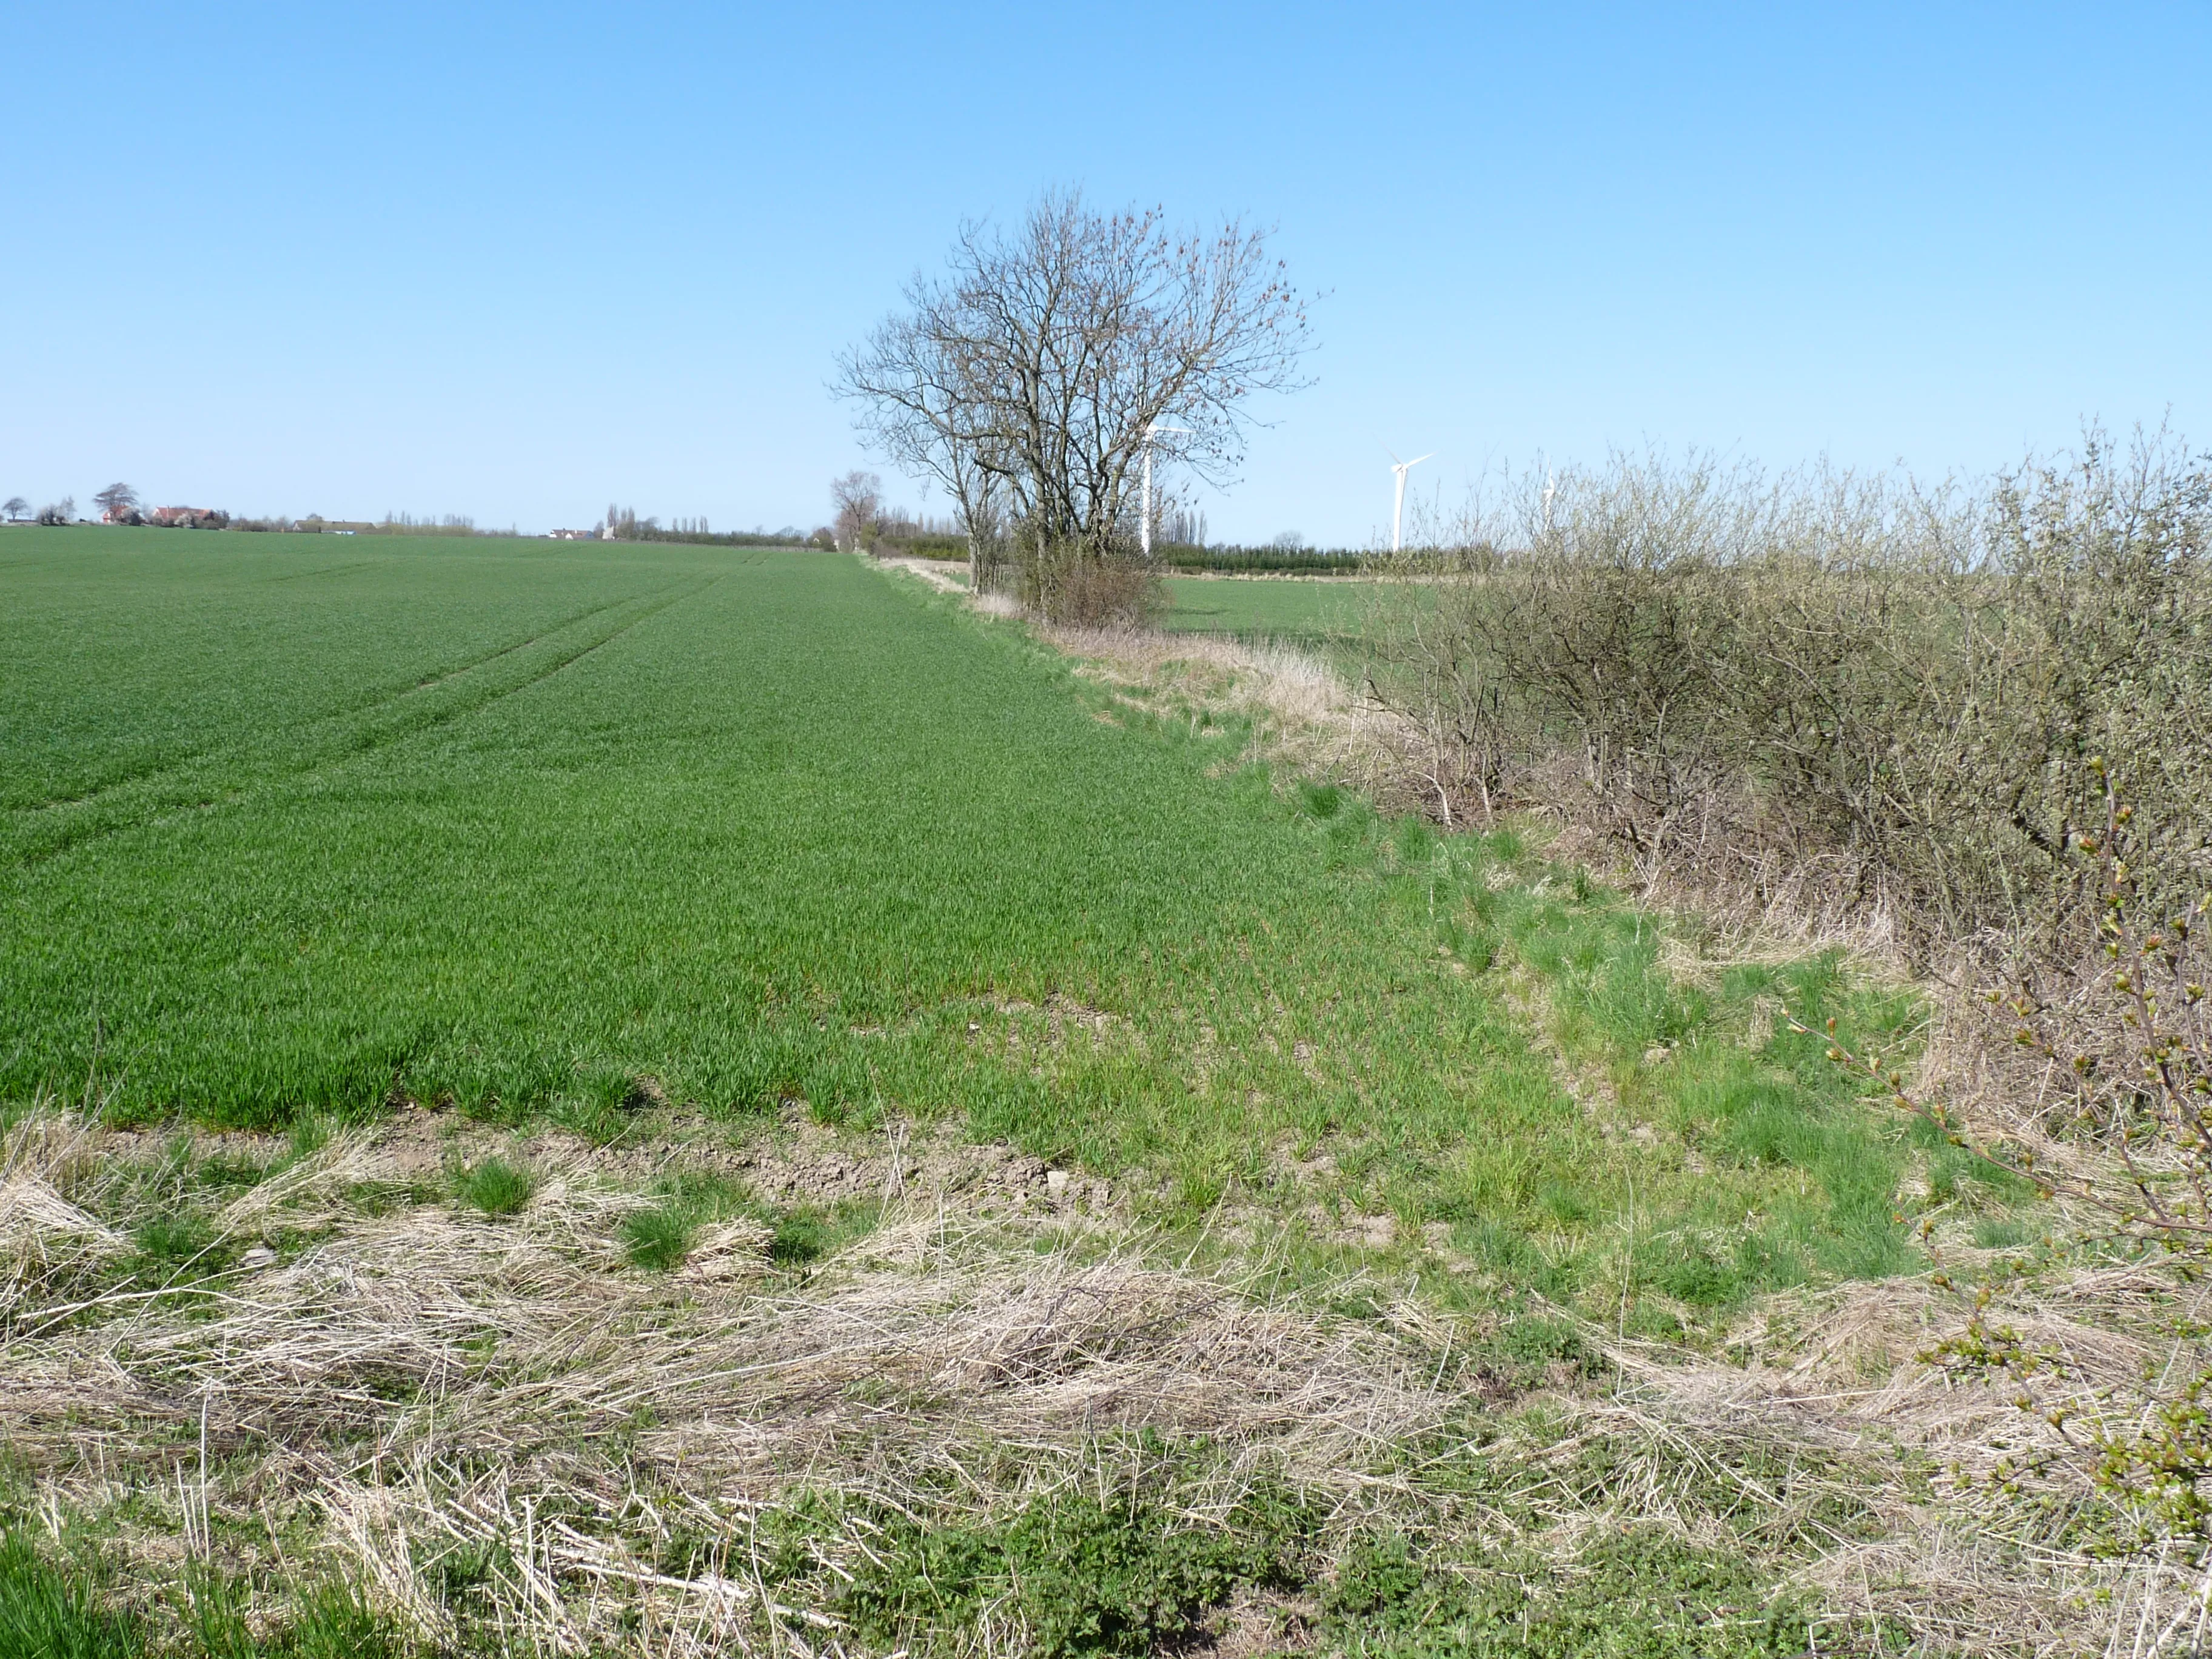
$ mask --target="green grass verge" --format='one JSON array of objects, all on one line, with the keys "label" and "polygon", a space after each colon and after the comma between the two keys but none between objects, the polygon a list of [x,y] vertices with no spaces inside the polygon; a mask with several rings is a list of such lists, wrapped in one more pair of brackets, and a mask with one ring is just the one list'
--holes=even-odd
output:
[{"label": "green grass verge", "polygon": [[264,1588],[276,1595],[274,1617],[249,1618],[252,1587],[210,1569],[188,1571],[165,1604],[150,1609],[117,1596],[116,1573],[101,1565],[53,1559],[21,1527],[10,1527],[0,1539],[0,1659],[404,1659],[416,1650],[342,1583],[286,1582]]}]

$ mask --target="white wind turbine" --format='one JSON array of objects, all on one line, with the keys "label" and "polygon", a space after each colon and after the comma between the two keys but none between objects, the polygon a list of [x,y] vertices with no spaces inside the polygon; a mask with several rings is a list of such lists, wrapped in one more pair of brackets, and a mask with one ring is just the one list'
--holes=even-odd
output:
[{"label": "white wind turbine", "polygon": [[1188,433],[1189,428],[1164,425],[1156,421],[1146,427],[1144,437],[1140,524],[1140,544],[1143,557],[1149,562],[1152,553],[1152,454],[1154,436],[1163,433]]},{"label": "white wind turbine", "polygon": [[1392,470],[1395,477],[1395,489],[1393,520],[1393,553],[1400,552],[1401,545],[1402,509],[1408,474],[1413,467],[1432,457],[1435,452],[1431,452],[1408,461],[1399,461],[1393,452],[1391,453],[1394,464]]}]

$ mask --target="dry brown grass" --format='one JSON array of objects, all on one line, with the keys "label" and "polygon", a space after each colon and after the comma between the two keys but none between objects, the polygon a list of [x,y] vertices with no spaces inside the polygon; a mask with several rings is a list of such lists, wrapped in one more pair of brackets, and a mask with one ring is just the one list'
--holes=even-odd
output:
[{"label": "dry brown grass", "polygon": [[[1925,1362],[1927,1350],[1963,1322],[1970,1299],[1921,1279],[1855,1284],[1776,1299],[1756,1312],[1731,1347],[1747,1363],[1718,1369],[1662,1348],[1609,1349],[1630,1384],[1605,1409],[1654,1407],[1672,1433],[1690,1432],[1709,1453],[1735,1437],[1771,1446],[1887,1451],[1895,1471],[1866,1490],[1885,1522],[1878,1537],[1840,1540],[1805,1575],[1837,1611],[1888,1615],[1929,1638],[1973,1653],[2152,1655],[2197,1650],[2212,1587],[2203,1564],[2185,1549],[2117,1558],[2096,1551],[2080,1524],[2096,1504],[2078,1468],[2062,1462],[2043,1474],[2020,1477],[2021,1493],[2003,1498],[1991,1486],[2000,1462],[2065,1446],[2056,1430],[2017,1409],[2008,1388],[1965,1382]],[[2173,1310],[2174,1281],[2158,1269],[2129,1266],[2081,1270],[2021,1287],[1999,1310],[2032,1340],[2064,1348],[2081,1364],[2081,1383],[2069,1401],[2087,1425],[2118,1409],[2143,1409],[2140,1384],[2171,1342],[2158,1333]]]},{"label": "dry brown grass", "polygon": [[1321,659],[1280,641],[1244,642],[1218,635],[1169,634],[1150,629],[1071,629],[1037,624],[1036,635],[1076,659],[1089,676],[1152,708],[1206,709],[1250,721],[1251,758],[1269,761],[1285,775],[1346,785],[1390,812],[1416,812],[1448,824],[1459,824],[1467,804],[1438,783],[1432,742],[1413,723],[1366,700]]},{"label": "dry brown grass", "polygon": [[[654,1651],[713,1652],[821,1626],[819,1613],[781,1611],[750,1564],[762,1510],[798,1490],[901,1507],[965,1482],[985,1505],[1100,1478],[1127,1429],[1215,1437],[1231,1449],[1212,1477],[1222,1507],[1264,1467],[1354,1499],[1379,1451],[1445,1420],[1460,1395],[1428,1373],[1401,1332],[1332,1322],[1257,1294],[1248,1276],[1160,1265],[1133,1240],[1076,1213],[1044,1212],[1008,1228],[950,1212],[925,1192],[817,1274],[769,1276],[763,1227],[729,1223],[694,1248],[715,1270],[656,1276],[629,1267],[615,1229],[644,1200],[611,1183],[597,1156],[576,1148],[517,1218],[494,1220],[435,1203],[380,1215],[350,1206],[345,1191],[396,1175],[394,1150],[363,1135],[342,1136],[221,1213],[312,1244],[252,1251],[229,1270],[158,1297],[133,1291],[52,1305],[19,1298],[0,1376],[0,1413],[15,1465],[55,1514],[108,1511],[125,1492],[173,1516],[183,1535],[249,1536],[333,1564],[427,1637],[451,1634],[451,1613],[424,1566],[453,1550],[495,1559],[495,1612],[538,1650],[568,1652],[622,1636],[617,1614],[644,1609]],[[106,1179],[97,1134],[56,1121],[19,1129],[25,1170],[72,1160],[94,1184]],[[46,1243],[111,1230],[49,1187],[12,1213]],[[654,1549],[680,1525],[728,1569],[681,1577],[656,1568]],[[176,1535],[136,1528],[133,1546],[149,1564],[174,1557]]]},{"label": "dry brown grass", "polygon": [[[1984,1653],[2154,1652],[2136,1638],[2202,1604],[2181,1564],[2101,1565],[2070,1547],[2050,1514],[2011,1520],[1941,1475],[1953,1462],[1983,1469],[2020,1424],[1995,1393],[1949,1384],[1913,1358],[1950,1311],[1925,1284],[1861,1285],[1778,1302],[1742,1333],[1745,1364],[1722,1364],[1587,1331],[1618,1368],[1616,1385],[1544,1395],[1534,1417],[1500,1410],[1494,1382],[1468,1352],[1480,1334],[1384,1279],[1316,1285],[1285,1274],[1265,1236],[1207,1258],[1171,1255],[1116,1217],[1048,1208],[988,1224],[920,1184],[869,1235],[809,1274],[772,1273],[761,1227],[738,1222],[702,1243],[713,1273],[657,1276],[628,1266],[617,1228],[645,1199],[623,1187],[620,1158],[532,1139],[542,1184],[520,1216],[495,1220],[433,1202],[374,1214],[348,1195],[403,1168],[398,1137],[341,1136],[219,1213],[275,1241],[183,1294],[50,1305],[19,1297],[0,1368],[0,1415],[15,1469],[53,1516],[131,1513],[125,1541],[149,1575],[204,1550],[342,1572],[426,1637],[453,1632],[444,1560],[484,1563],[480,1607],[527,1650],[572,1654],[617,1640],[650,1652],[847,1651],[830,1613],[763,1571],[764,1525],[794,1493],[830,1494],[842,1517],[815,1564],[823,1583],[865,1565],[872,1515],[991,1511],[1060,1491],[1116,1490],[1146,1467],[1140,1431],[1216,1451],[1175,1495],[1194,1519],[1225,1516],[1259,1480],[1286,1482],[1355,1528],[1363,1517],[1439,1524],[1409,1447],[1449,1457],[1464,1425],[1485,1420],[1499,1436],[1481,1455],[1516,1468],[1514,1508],[1459,1507],[1447,1524],[1490,1548],[1534,1547],[1564,1559],[1606,1527],[1662,1525],[1711,1547],[1742,1547],[1741,1507],[1768,1516],[1750,1535],[1814,1539],[1802,1576],[1836,1612],[1902,1615],[1929,1641]],[[8,1191],[45,1194],[9,1212],[47,1249],[122,1231],[96,1212],[128,1184],[98,1132],[52,1117],[12,1133]],[[2140,1364],[2142,1349],[2114,1335],[2113,1308],[2159,1294],[2140,1274],[2087,1275],[2034,1314],[2114,1376]],[[1835,1504],[1872,1507],[1881,1535],[1821,1528]],[[1577,1482],[1583,1455],[1601,1445],[1613,1462],[1601,1492]],[[1352,1291],[1382,1307],[1381,1319],[1344,1319],[1324,1310]],[[978,1632],[975,1652],[1022,1651],[1021,1631]]]}]

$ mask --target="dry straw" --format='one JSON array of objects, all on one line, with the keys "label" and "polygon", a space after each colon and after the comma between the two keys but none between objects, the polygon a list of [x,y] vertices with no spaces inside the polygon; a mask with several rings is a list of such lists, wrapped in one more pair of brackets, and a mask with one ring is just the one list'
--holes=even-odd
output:
[{"label": "dry straw", "polygon": [[[0,1367],[0,1414],[12,1453],[56,1512],[109,1510],[125,1492],[173,1515],[174,1534],[125,1528],[146,1561],[246,1531],[314,1543],[290,1570],[337,1570],[426,1637],[454,1631],[451,1563],[470,1564],[475,1609],[519,1650],[576,1654],[618,1638],[673,1654],[848,1650],[820,1596],[879,1548],[869,1516],[989,1511],[1060,1491],[1114,1492],[1159,1467],[1139,1431],[1217,1450],[1173,1492],[1188,1525],[1215,1525],[1261,1480],[1304,1491],[1346,1536],[1365,1518],[1458,1529],[1472,1547],[1534,1547],[1564,1559],[1603,1528],[1658,1524],[1715,1547],[1741,1539],[1741,1511],[1764,1516],[1765,1534],[1814,1540],[1808,1582],[1835,1610],[1895,1614],[1965,1651],[2145,1653],[2132,1632],[2172,1626],[2197,1587],[2182,1562],[2112,1566],[1905,1467],[1984,1468],[2016,1417],[1992,1391],[1949,1385],[1912,1358],[1948,1311],[1927,1285],[1861,1285],[1775,1304],[1743,1337],[1751,1365],[1716,1365],[1586,1328],[1620,1378],[1595,1397],[1563,1394],[1534,1419],[1496,1413],[1462,1326],[1366,1279],[1286,1291],[1267,1243],[1210,1267],[1160,1251],[1121,1222],[1068,1211],[983,1223],[916,1190],[872,1233],[805,1278],[769,1273],[764,1229],[735,1223],[702,1241],[706,1271],[665,1276],[629,1267],[617,1240],[621,1218],[646,1200],[616,1184],[614,1159],[537,1140],[548,1176],[521,1214],[501,1220],[434,1204],[377,1215],[352,1204],[343,1183],[389,1180],[393,1149],[354,1136],[324,1147],[258,1215],[272,1238],[295,1216],[325,1230],[305,1251],[193,1284],[189,1295],[21,1307]],[[2120,1272],[2087,1276],[2034,1316],[2111,1375],[2141,1364],[2113,1313],[2155,1287]],[[1481,1455],[1514,1470],[1511,1511],[1473,1504],[1440,1521],[1408,1455],[1459,1456],[1459,1426],[1480,1420],[1502,1435]],[[763,1521],[797,1492],[828,1498],[840,1520],[799,1585],[763,1574]],[[9,1190],[66,1166],[124,1189],[96,1135],[52,1121],[16,1131]],[[36,1211],[50,1250],[91,1212],[67,1197]],[[1382,1305],[1381,1320],[1346,1321],[1324,1309],[1354,1293]],[[1878,1517],[1876,1536],[1820,1521],[1840,1504]],[[1002,1620],[975,1651],[1020,1651],[1023,1632]],[[1578,1471],[1602,1445],[1611,1473],[1596,1491]]]}]

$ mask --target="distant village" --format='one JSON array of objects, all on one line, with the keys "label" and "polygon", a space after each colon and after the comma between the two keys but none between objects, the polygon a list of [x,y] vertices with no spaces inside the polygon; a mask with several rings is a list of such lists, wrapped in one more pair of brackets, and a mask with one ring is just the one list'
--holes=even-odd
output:
[{"label": "distant village", "polygon": [[[222,509],[185,505],[145,507],[133,487],[118,482],[95,494],[96,519],[79,515],[75,497],[67,496],[35,510],[19,495],[0,503],[0,523],[52,526],[91,525],[339,535],[414,535],[514,538],[520,534],[516,529],[483,529],[466,515],[449,514],[434,518],[389,513],[382,520],[335,520],[313,513],[301,518],[239,516]],[[690,541],[761,545],[832,544],[831,532],[825,527],[809,533],[792,526],[775,532],[713,532],[704,518],[676,520],[665,526],[657,517],[639,518],[634,509],[610,507],[605,520],[583,529],[559,528],[545,532],[544,539],[565,541]]]}]

